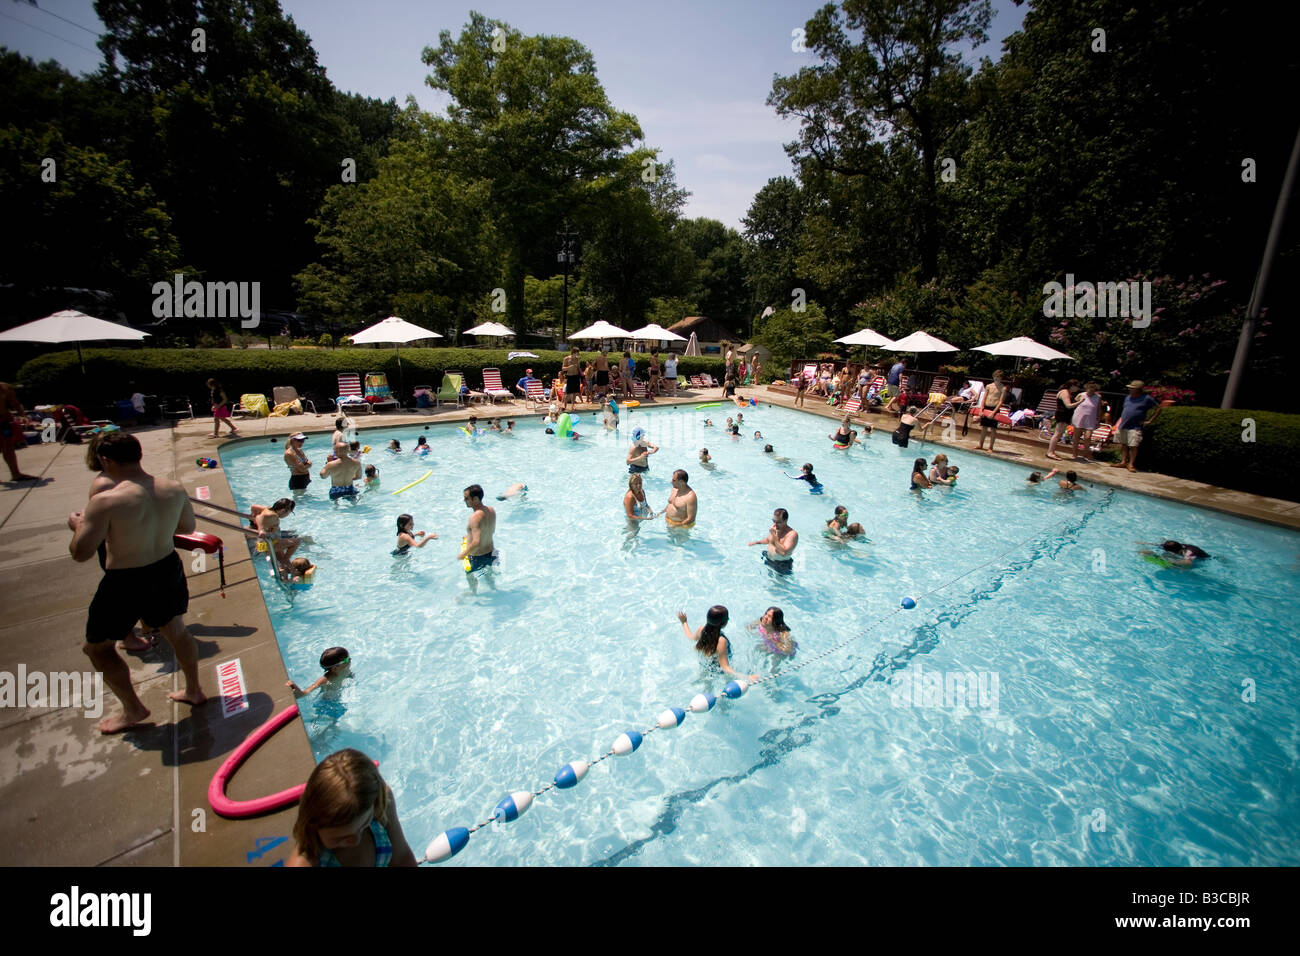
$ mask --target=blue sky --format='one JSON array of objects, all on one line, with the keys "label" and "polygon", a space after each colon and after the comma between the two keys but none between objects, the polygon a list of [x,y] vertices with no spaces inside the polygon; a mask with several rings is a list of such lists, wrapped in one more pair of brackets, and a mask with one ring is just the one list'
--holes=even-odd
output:
[{"label": "blue sky", "polygon": [[[792,51],[792,35],[822,4],[822,0],[608,0],[598,3],[557,0],[483,0],[473,3],[401,0],[281,0],[281,6],[311,38],[319,59],[337,88],[402,103],[412,94],[423,109],[438,111],[444,100],[426,85],[421,53],[445,28],[457,35],[473,9],[526,33],[574,36],[594,54],[599,76],[614,107],[637,116],[649,146],[660,149],[661,160],[674,160],[679,184],[691,192],[685,215],[712,217],[738,229],[754,194],[769,178],[792,173],[782,145],[797,136],[794,124],[781,121],[765,103],[774,74],[789,74],[813,62],[812,54]],[[94,36],[102,27],[89,0],[37,0],[38,10],[26,0],[0,0],[0,43],[38,60],[54,58],[74,73],[94,71],[101,63]],[[1003,38],[1020,27],[1026,8],[995,0],[990,42],[969,56],[998,58]]]}]

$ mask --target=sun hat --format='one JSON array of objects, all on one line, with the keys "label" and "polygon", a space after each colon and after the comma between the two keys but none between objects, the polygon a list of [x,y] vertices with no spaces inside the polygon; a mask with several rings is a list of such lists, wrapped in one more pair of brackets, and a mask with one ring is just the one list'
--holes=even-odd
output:
[{"label": "sun hat", "polygon": [[296,432],[290,436],[290,440],[304,440],[305,442],[307,436],[301,432]]},{"label": "sun hat", "polygon": [[1140,380],[1133,380],[1126,387],[1130,389],[1136,388],[1139,389],[1144,388],[1144,382]]}]

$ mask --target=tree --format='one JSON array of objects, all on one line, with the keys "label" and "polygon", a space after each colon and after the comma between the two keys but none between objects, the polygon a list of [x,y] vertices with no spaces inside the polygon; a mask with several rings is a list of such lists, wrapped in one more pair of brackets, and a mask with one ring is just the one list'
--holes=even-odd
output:
[{"label": "tree", "polygon": [[[792,158],[809,157],[823,168],[845,175],[868,175],[873,171],[881,140],[897,135],[910,144],[920,157],[919,224],[920,269],[926,279],[938,276],[939,234],[937,215],[938,162],[940,148],[964,117],[964,88],[970,72],[953,46],[984,43],[992,12],[987,0],[843,0],[839,11],[828,3],[805,26],[809,48],[825,62],[775,80],[768,101],[781,116],[801,118],[800,140],[786,147]],[[862,33],[860,43],[851,38],[849,31]]]},{"label": "tree", "polygon": [[432,69],[425,82],[452,97],[444,124],[454,168],[465,179],[483,178],[490,186],[489,212],[506,246],[505,279],[508,324],[517,331],[525,330],[524,281],[530,256],[544,244],[550,247],[561,222],[584,207],[606,200],[615,177],[626,169],[624,150],[644,137],[633,116],[613,110],[597,78],[593,56],[580,43],[567,37],[523,36],[519,31],[475,12],[456,40],[448,30],[441,33],[438,46],[424,48],[423,62]]},{"label": "tree", "polygon": [[803,312],[796,312],[788,307],[779,310],[760,324],[753,340],[771,350],[772,359],[769,365],[770,369],[777,370],[787,367],[791,361],[815,356],[834,347],[833,338],[825,315],[820,306],[813,302],[808,302]]}]

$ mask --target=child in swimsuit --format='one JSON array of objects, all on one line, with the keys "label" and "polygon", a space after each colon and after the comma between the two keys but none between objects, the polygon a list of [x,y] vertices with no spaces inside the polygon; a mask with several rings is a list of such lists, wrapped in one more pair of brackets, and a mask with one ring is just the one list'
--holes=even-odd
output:
[{"label": "child in swimsuit", "polygon": [[422,548],[430,541],[438,537],[436,533],[426,535],[425,531],[415,531],[413,517],[408,514],[402,514],[397,519],[397,546],[392,553],[396,556],[407,554],[411,547]]},{"label": "child in swimsuit", "polygon": [[785,623],[782,609],[775,607],[769,607],[762,618],[752,626],[762,639],[765,649],[770,653],[777,656],[792,657],[798,646]]},{"label": "child in swimsuit", "polygon": [[365,478],[364,483],[366,488],[378,487],[379,481],[379,473],[377,468],[374,464],[365,466]]},{"label": "child in swimsuit", "polygon": [[401,829],[392,792],[369,757],[353,748],[333,753],[316,766],[308,780],[300,801],[298,816],[293,829],[295,848],[289,860],[289,866],[416,866],[416,859]]},{"label": "child in swimsuit", "polygon": [[304,690],[292,681],[286,681],[286,686],[290,688],[294,694],[295,698],[300,698],[312,693],[319,688],[327,684],[337,684],[350,675],[350,656],[345,647],[332,647],[321,653],[320,664],[324,671],[323,675]]},{"label": "child in swimsuit", "polygon": [[430,446],[428,446],[426,438],[424,435],[420,435],[417,439],[416,446],[414,449],[414,453],[422,456],[427,455],[430,451]]},{"label": "child in swimsuit", "polygon": [[800,476],[786,476],[798,480],[808,481],[810,493],[820,493],[823,487],[813,472],[813,466],[809,463],[805,463],[802,467]]},{"label": "child in swimsuit", "polygon": [[388,443],[387,450],[395,453],[401,451],[400,440],[393,439]]},{"label": "child in swimsuit", "polygon": [[305,557],[296,557],[290,563],[291,571],[289,581],[290,585],[296,589],[303,590],[310,588],[313,582],[314,573],[318,569]]}]

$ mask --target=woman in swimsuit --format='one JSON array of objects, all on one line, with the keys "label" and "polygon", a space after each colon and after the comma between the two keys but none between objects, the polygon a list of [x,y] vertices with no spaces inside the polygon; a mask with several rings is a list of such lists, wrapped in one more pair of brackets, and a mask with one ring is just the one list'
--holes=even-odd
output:
[{"label": "woman in swimsuit", "polygon": [[837,431],[833,434],[829,436],[835,445],[845,447],[851,444],[852,438],[852,433],[849,427],[850,419],[850,415],[845,415],[842,420]]},{"label": "woman in swimsuit", "polygon": [[908,408],[906,412],[900,416],[900,425],[892,435],[893,443],[907,449],[912,429],[916,423],[915,417],[918,411],[917,407],[913,406]]},{"label": "woman in swimsuit", "polygon": [[926,473],[926,460],[923,458],[917,458],[914,463],[910,489],[913,490],[919,490],[933,487],[932,483]]},{"label": "woman in swimsuit", "polygon": [[629,521],[641,521],[648,520],[654,517],[648,504],[643,487],[643,481],[640,474],[630,474],[628,478],[628,490],[625,494],[623,501],[626,516]]},{"label": "woman in swimsuit", "polygon": [[423,548],[429,541],[438,538],[437,534],[427,534],[423,531],[415,531],[413,517],[409,514],[402,514],[397,519],[397,548],[392,552],[395,556],[407,554],[411,547]]},{"label": "woman in swimsuit", "polygon": [[289,861],[290,866],[340,867],[345,866],[417,866],[417,861],[401,829],[392,792],[369,757],[354,749],[345,749],[332,754],[316,766],[308,780],[300,801],[298,815],[293,831],[296,846]]},{"label": "woman in swimsuit", "polygon": [[733,677],[746,677],[753,682],[760,678],[757,674],[744,675],[734,670],[729,661],[730,643],[721,630],[729,621],[728,609],[720,605],[711,607],[706,618],[707,623],[695,632],[690,629],[685,612],[678,611],[677,615],[687,637],[695,642],[696,651],[715,659],[722,670]]}]

